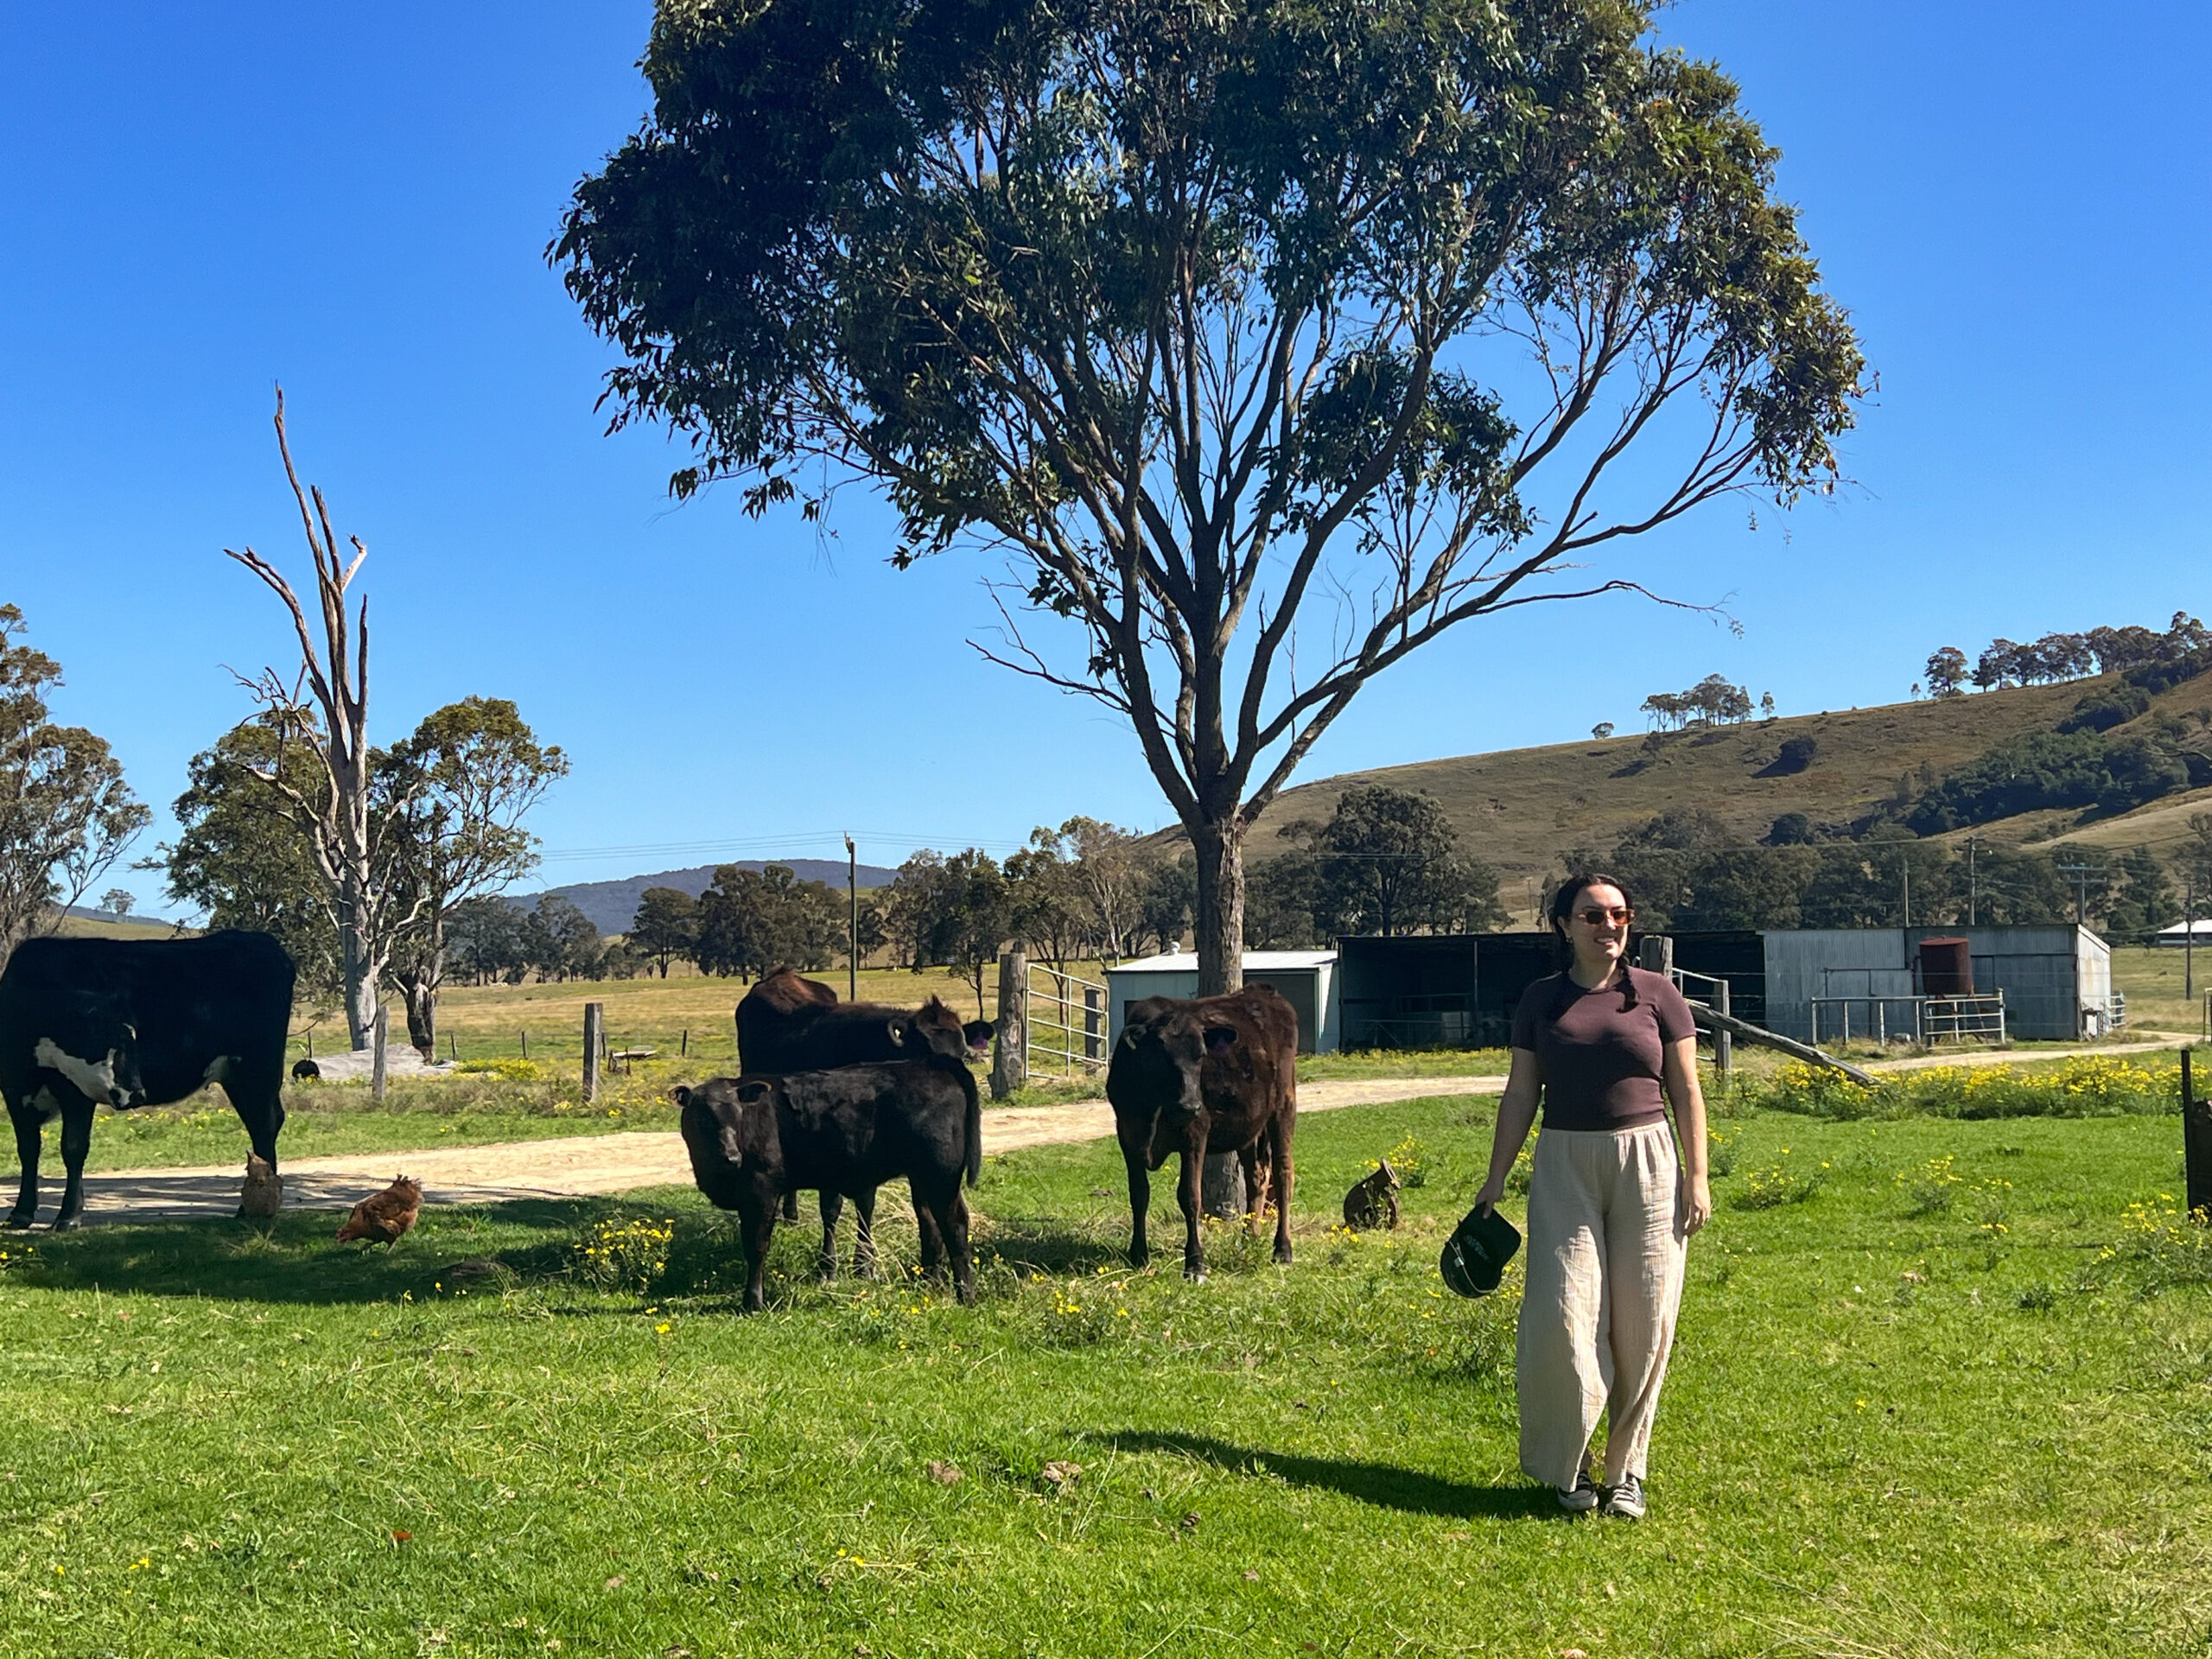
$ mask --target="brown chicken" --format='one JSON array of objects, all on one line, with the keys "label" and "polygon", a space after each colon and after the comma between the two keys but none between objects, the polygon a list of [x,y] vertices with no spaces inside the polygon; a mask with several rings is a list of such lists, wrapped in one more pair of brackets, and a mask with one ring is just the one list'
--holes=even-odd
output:
[{"label": "brown chicken", "polygon": [[336,1236],[338,1242],[366,1239],[392,1244],[415,1224],[423,1198],[423,1188],[418,1182],[402,1174],[386,1189],[356,1204]]},{"label": "brown chicken", "polygon": [[240,1218],[266,1219],[276,1217],[281,1210],[283,1185],[283,1179],[268,1161],[255,1154],[249,1154],[238,1212]]}]

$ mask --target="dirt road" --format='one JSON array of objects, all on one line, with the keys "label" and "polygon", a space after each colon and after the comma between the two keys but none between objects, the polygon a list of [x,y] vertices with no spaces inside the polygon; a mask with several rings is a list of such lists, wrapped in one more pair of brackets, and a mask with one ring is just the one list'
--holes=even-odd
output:
[{"label": "dirt road", "polygon": [[[403,1171],[423,1182],[428,1200],[441,1204],[493,1203],[520,1198],[605,1194],[653,1185],[690,1184],[690,1166],[680,1138],[674,1134],[629,1132],[406,1153],[308,1158],[284,1164],[287,1206],[343,1210]],[[233,1166],[120,1171],[86,1175],[86,1223],[228,1215],[236,1206],[241,1170]],[[1111,1108],[1099,1100],[1048,1106],[988,1109],[983,1121],[987,1154],[1112,1138]],[[1406,1099],[1500,1094],[1505,1078],[1494,1076],[1311,1081],[1299,1086],[1299,1109],[1306,1114]],[[2092,1053],[2113,1056],[2148,1052],[2178,1046],[2177,1039],[2088,1049],[1989,1054],[1874,1063],[1875,1070],[1913,1069],[1929,1065],[1981,1065]],[[48,1203],[58,1202],[60,1183],[48,1180]]]}]

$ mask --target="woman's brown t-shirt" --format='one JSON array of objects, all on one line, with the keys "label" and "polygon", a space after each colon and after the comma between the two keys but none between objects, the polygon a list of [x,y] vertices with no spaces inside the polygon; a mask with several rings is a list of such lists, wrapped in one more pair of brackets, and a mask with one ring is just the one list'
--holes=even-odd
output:
[{"label": "woman's brown t-shirt", "polygon": [[1628,967],[1625,985],[1618,978],[1595,990],[1585,990],[1564,973],[1536,981],[1524,994],[1515,1014],[1511,1046],[1536,1054],[1543,1088],[1543,1120],[1547,1129],[1609,1131],[1662,1121],[1664,1044],[1695,1035],[1689,1006],[1669,977]]}]

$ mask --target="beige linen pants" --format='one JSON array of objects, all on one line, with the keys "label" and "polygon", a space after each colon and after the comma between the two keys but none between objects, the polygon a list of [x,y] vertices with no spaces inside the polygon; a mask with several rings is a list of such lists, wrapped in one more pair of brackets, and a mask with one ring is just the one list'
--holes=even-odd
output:
[{"label": "beige linen pants", "polygon": [[1516,1354],[1522,1467],[1529,1475],[1560,1489],[1574,1484],[1602,1412],[1610,1419],[1603,1484],[1645,1475],[1649,1436],[1676,1323],[1686,1251],[1678,1156],[1668,1124],[1661,1122],[1617,1131],[1541,1131],[1535,1151],[1529,1203],[1525,1299],[1518,1323]]}]

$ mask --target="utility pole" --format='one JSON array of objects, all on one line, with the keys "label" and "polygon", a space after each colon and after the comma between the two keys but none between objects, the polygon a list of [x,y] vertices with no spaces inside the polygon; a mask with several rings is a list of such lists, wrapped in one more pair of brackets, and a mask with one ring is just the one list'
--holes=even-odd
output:
[{"label": "utility pole", "polygon": [[2195,922],[2193,877],[2185,880],[2184,918],[2184,1001],[2193,1003],[2195,997],[2193,977],[2193,943]]},{"label": "utility pole", "polygon": [[1900,846],[1900,865],[1903,917],[1904,926],[1909,930],[1912,925],[1910,901],[1909,852]]},{"label": "utility pole", "polygon": [[1969,868],[1969,908],[1968,926],[1975,925],[1978,919],[1978,884],[1976,866],[1977,836],[1970,835],[1966,842]]},{"label": "utility pole", "polygon": [[856,850],[853,837],[848,834],[843,837],[849,857],[849,1001],[857,1001],[857,910]]},{"label": "utility pole", "polygon": [[2106,873],[2104,867],[2093,867],[2083,864],[2053,866],[2057,872],[2073,877],[2077,892],[2077,926],[2086,926],[2086,890],[2090,876],[2103,876]]}]

